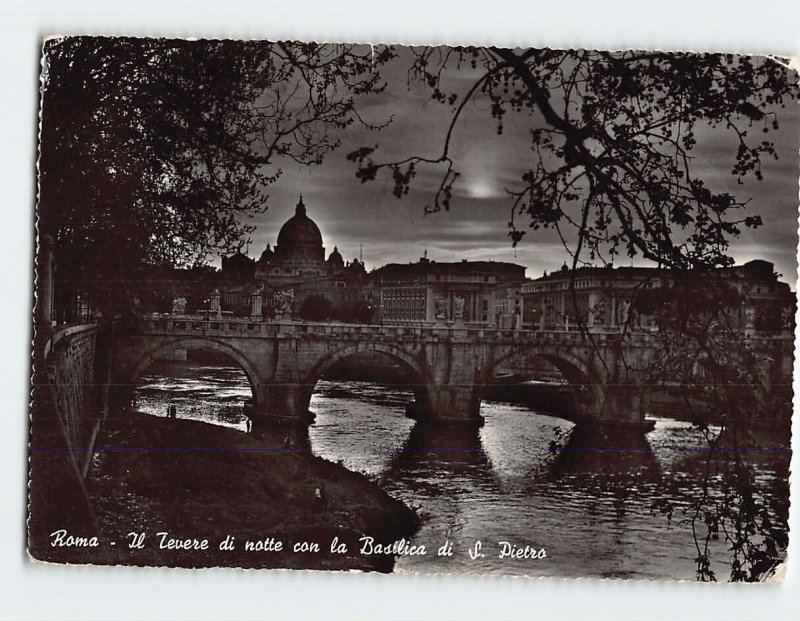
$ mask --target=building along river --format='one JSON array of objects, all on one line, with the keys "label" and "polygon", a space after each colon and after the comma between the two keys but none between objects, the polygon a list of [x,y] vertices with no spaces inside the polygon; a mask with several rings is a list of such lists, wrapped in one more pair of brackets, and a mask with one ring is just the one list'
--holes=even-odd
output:
[{"label": "building along river", "polygon": [[[656,418],[654,431],[630,438],[612,450],[591,450],[597,444],[570,432],[574,424],[541,411],[501,402],[483,401],[481,411],[486,423],[479,429],[465,430],[456,436],[424,428],[405,416],[405,406],[414,400],[409,389],[368,382],[321,380],[317,385],[309,408],[317,416],[309,428],[310,448],[316,455],[365,474],[420,514],[423,522],[412,543],[426,546],[427,555],[399,556],[394,571],[437,573],[486,573],[539,576],[695,580],[698,551],[690,522],[700,490],[710,481],[711,496],[731,457],[724,452],[708,452],[706,441],[689,423],[665,417]],[[237,367],[183,363],[156,363],[142,379],[136,395],[139,412],[165,417],[168,405],[176,405],[179,418],[190,418],[247,431],[241,403],[252,395],[247,380]],[[746,463],[770,512],[774,532],[787,532],[789,450],[748,453]],[[710,537],[711,569],[719,580],[730,579],[729,545],[723,536]],[[500,558],[501,541],[520,549],[546,550],[546,558]],[[446,542],[453,544],[452,556],[436,556],[436,550]],[[696,523],[701,547],[706,536],[703,524]]]}]

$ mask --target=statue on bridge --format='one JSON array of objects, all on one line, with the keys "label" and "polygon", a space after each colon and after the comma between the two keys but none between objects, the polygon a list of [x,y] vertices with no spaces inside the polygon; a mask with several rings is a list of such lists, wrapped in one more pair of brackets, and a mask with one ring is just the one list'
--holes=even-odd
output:
[{"label": "statue on bridge", "polygon": [[285,290],[276,291],[273,296],[273,303],[275,315],[276,318],[282,318],[286,317],[291,318],[294,300],[294,289],[289,289]]},{"label": "statue on bridge", "polygon": [[464,316],[465,298],[460,296],[456,296],[453,301],[454,303],[454,315],[453,317],[456,322],[463,322]]},{"label": "statue on bridge", "polygon": [[186,308],[187,302],[186,298],[182,297],[176,297],[178,298],[173,298],[172,303],[171,314],[176,315],[182,315],[186,314]]},{"label": "statue on bridge", "polygon": [[589,309],[589,313],[590,325],[606,325],[606,303],[605,299],[600,299],[594,306]]},{"label": "statue on bridge", "polygon": [[621,301],[618,308],[618,322],[620,326],[627,326],[629,322],[633,319],[631,312],[632,311],[631,304],[631,300],[626,299]]},{"label": "statue on bridge", "polygon": [[440,297],[435,299],[435,320],[446,320],[446,300]]}]

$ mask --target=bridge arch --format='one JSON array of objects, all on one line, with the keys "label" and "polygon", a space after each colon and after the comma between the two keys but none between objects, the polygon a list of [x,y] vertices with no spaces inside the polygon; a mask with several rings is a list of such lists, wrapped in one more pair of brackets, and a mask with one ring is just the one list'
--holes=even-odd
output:
[{"label": "bridge arch", "polygon": [[569,387],[573,389],[574,405],[577,411],[570,414],[569,418],[577,417],[582,418],[592,418],[602,410],[605,397],[603,389],[604,379],[604,372],[594,364],[595,358],[589,353],[586,360],[579,357],[574,353],[563,348],[537,348],[514,348],[510,351],[496,358],[488,371],[484,384],[489,383],[496,374],[497,370],[510,363],[526,361],[535,358],[539,358],[547,362],[559,371]]},{"label": "bridge arch", "polygon": [[162,341],[148,348],[137,359],[123,379],[123,383],[133,386],[137,384],[141,376],[151,364],[171,350],[183,348],[188,349],[203,349],[217,351],[228,356],[243,370],[252,391],[254,404],[264,402],[265,396],[262,392],[262,385],[256,380],[259,376],[255,366],[249,358],[236,348],[220,340],[207,337],[175,337],[177,338]]},{"label": "bridge arch", "polygon": [[515,347],[495,359],[490,372],[494,373],[499,367],[510,362],[525,360],[535,357],[543,359],[559,370],[568,382],[581,384],[599,382],[602,374],[592,362],[594,357],[589,352],[585,360],[565,348],[539,347]]},{"label": "bridge arch", "polygon": [[410,370],[415,381],[412,387],[418,411],[427,412],[433,409],[433,400],[431,392],[432,374],[426,362],[401,348],[387,343],[367,341],[349,345],[333,350],[321,358],[304,377],[301,384],[300,401],[301,411],[308,412],[313,391],[317,383],[330,368],[341,360],[356,353],[375,353],[384,355],[402,364],[406,369]]}]

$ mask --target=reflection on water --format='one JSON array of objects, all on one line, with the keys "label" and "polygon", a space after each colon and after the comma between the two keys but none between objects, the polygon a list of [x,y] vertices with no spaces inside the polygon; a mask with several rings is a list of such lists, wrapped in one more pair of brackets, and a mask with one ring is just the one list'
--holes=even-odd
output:
[{"label": "reflection on water", "polygon": [[[703,439],[687,423],[658,417],[653,432],[617,438],[613,445],[573,429],[572,423],[519,406],[494,402],[482,404],[485,426],[454,431],[423,427],[405,417],[405,405],[413,401],[411,391],[371,383],[320,381],[312,398],[311,409],[317,416],[304,441],[317,455],[371,476],[391,494],[418,510],[424,521],[413,542],[426,545],[428,556],[400,556],[395,567],[399,571],[492,573],[547,576],[695,579],[696,550],[690,525],[677,523],[702,485],[708,457]],[[179,415],[245,430],[241,403],[251,392],[241,371],[227,367],[202,367],[183,364],[153,370],[136,394],[140,411],[163,416],[169,403],[177,405]],[[759,481],[775,492],[777,503],[788,508],[788,453],[754,454],[752,465]],[[497,558],[500,541],[547,550],[546,560]],[[712,542],[713,568],[722,580],[729,576],[725,538]],[[652,507],[666,499],[678,506],[672,523]],[[453,543],[453,557],[438,558],[435,551],[446,541]],[[484,555],[473,560],[467,552],[480,539]],[[555,454],[550,448],[554,438],[564,446]]]},{"label": "reflection on water", "polygon": [[176,405],[178,418],[188,418],[221,425],[245,431],[247,427],[247,419],[243,413],[243,402],[252,396],[251,388],[242,370],[231,366],[206,366],[183,363],[156,362],[140,380],[140,384],[135,394],[137,411],[156,416],[166,416],[168,405]]}]

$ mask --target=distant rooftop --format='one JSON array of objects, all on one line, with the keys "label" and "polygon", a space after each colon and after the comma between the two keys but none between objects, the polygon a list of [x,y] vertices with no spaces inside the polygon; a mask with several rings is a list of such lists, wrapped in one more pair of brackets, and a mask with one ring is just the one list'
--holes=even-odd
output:
[{"label": "distant rooftop", "polygon": [[[667,274],[676,271],[670,268],[621,266],[617,267],[605,266],[601,267],[587,266],[578,267],[574,271],[565,264],[561,269],[542,276],[533,280],[557,280],[569,277],[573,275],[580,276],[598,275],[619,276],[633,278],[651,278],[661,273]],[[778,276],[775,272],[773,263],[765,260],[752,260],[743,264],[707,271],[716,271],[763,281],[778,281]]]},{"label": "distant rooftop", "polygon": [[395,263],[390,263],[375,269],[372,273],[376,275],[392,277],[414,275],[418,275],[435,272],[464,273],[488,273],[499,274],[512,278],[524,278],[526,267],[514,263],[497,261],[473,261],[463,260],[459,262],[439,262],[422,257],[418,262],[405,264]]}]

